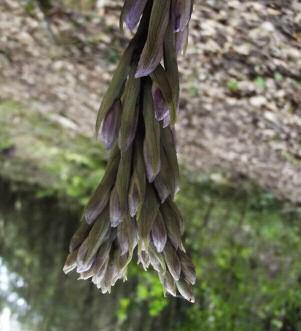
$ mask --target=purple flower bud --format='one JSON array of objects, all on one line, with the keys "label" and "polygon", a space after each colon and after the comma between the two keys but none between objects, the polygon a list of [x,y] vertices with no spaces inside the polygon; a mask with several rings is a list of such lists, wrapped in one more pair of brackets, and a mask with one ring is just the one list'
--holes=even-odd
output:
[{"label": "purple flower bud", "polygon": [[114,284],[114,282],[116,275],[118,272],[117,268],[114,262],[114,260],[110,260],[105,273],[102,284],[101,289],[101,290],[103,294],[108,293],[110,293],[111,289],[111,288]]},{"label": "purple flower bud", "polygon": [[113,280],[114,282],[114,283],[119,279],[124,278],[122,279],[126,280],[126,276],[127,268],[126,268],[128,264],[129,260],[129,254],[120,255],[120,253],[118,253],[115,257],[115,266],[116,264],[117,271]]},{"label": "purple flower bud", "polygon": [[161,213],[159,212],[154,222],[151,233],[152,239],[157,252],[162,252],[165,246],[167,239],[167,234],[163,219]]},{"label": "purple flower bud", "polygon": [[78,249],[69,254],[64,265],[63,270],[64,273],[67,274],[76,268],[77,264],[77,257]]},{"label": "purple flower bud", "polygon": [[80,273],[80,275],[78,279],[79,280],[86,280],[93,277],[95,274],[95,261],[94,263],[88,271]]},{"label": "purple flower bud", "polygon": [[175,281],[177,281],[180,279],[181,269],[181,264],[176,252],[175,248],[168,242],[166,244],[163,252],[168,269]]},{"label": "purple flower bud", "polygon": [[70,240],[69,251],[70,253],[77,249],[83,242],[88,235],[92,225],[88,224],[84,221],[82,221],[80,226],[77,230],[73,235],[71,241]]},{"label": "purple flower bud", "polygon": [[109,260],[109,256],[107,256],[104,263],[101,266],[98,270],[96,274],[92,277],[92,282],[98,287],[96,288],[100,288],[101,284],[102,281],[105,275],[107,268]]},{"label": "purple flower bud", "polygon": [[135,76],[137,78],[149,75],[150,73],[154,71],[159,64],[162,58],[163,52],[163,44],[167,27],[168,26],[170,11],[170,0],[154,0],[153,2],[150,19],[148,33],[146,41],[140,57],[137,70]]},{"label": "purple flower bud", "polygon": [[176,33],[176,53],[179,54],[183,51],[185,53],[188,41],[188,35],[189,31],[188,26],[187,28],[180,32]]},{"label": "purple flower bud", "polygon": [[145,166],[147,178],[149,183],[153,182],[160,171],[160,158],[158,161],[158,155],[153,155],[151,148],[151,146],[147,143],[146,139],[144,142],[143,149],[143,153]]},{"label": "purple flower bud", "polygon": [[122,18],[125,22],[127,26],[131,31],[135,28],[138,23],[144,9],[147,2],[147,0],[125,0],[125,4],[124,5],[122,14]]},{"label": "purple flower bud", "polygon": [[191,284],[194,285],[196,281],[196,275],[195,268],[191,260],[186,253],[180,251],[178,252],[181,263],[182,270],[185,280]]},{"label": "purple flower bud", "polygon": [[116,100],[113,104],[111,108],[110,108],[103,121],[100,135],[102,140],[106,147],[106,148],[110,149],[113,145],[117,137],[120,126],[121,110],[122,106],[120,100]]},{"label": "purple flower bud", "polygon": [[121,252],[121,256],[129,251],[129,243],[128,232],[127,234],[128,228],[126,222],[124,221],[118,226],[117,231],[117,236],[118,244],[120,248]]},{"label": "purple flower bud", "polygon": [[173,13],[175,20],[175,32],[183,31],[188,25],[191,18],[193,4],[193,0],[177,0],[175,5],[173,8]]},{"label": "purple flower bud", "polygon": [[139,190],[137,181],[133,178],[134,174],[133,174],[130,185],[129,192],[128,200],[129,210],[130,216],[133,217],[136,215],[140,203]]},{"label": "purple flower bud", "polygon": [[155,116],[156,120],[159,121],[163,120],[169,113],[168,107],[166,102],[163,96],[162,92],[159,87],[155,84],[153,84],[152,87],[152,95],[154,104]]},{"label": "purple flower bud", "polygon": [[175,282],[173,278],[169,272],[167,270],[165,274],[162,278],[162,282],[165,289],[168,293],[175,297],[177,295]]},{"label": "purple flower bud", "polygon": [[141,251],[138,255],[138,264],[142,264],[142,265],[145,271],[146,270],[147,270],[150,264],[150,259],[148,253],[145,251]]},{"label": "purple flower bud", "polygon": [[177,281],[176,284],[178,290],[183,297],[188,301],[192,303],[196,302],[192,292],[192,288],[190,284],[186,283],[185,281],[181,279],[182,280]]},{"label": "purple flower bud", "polygon": [[121,222],[122,214],[120,206],[120,203],[118,195],[116,188],[113,188],[110,198],[110,218],[111,226],[113,227],[117,227]]},{"label": "purple flower bud", "polygon": [[128,234],[129,250],[132,253],[134,250],[138,243],[138,229],[137,224],[135,219],[133,217],[132,219],[128,218],[125,222],[126,222],[128,230]]},{"label": "purple flower bud", "polygon": [[166,182],[166,179],[160,172],[158,176],[156,177],[154,181],[154,185],[156,189],[158,195],[162,204],[164,203],[171,193],[171,191]]},{"label": "purple flower bud", "polygon": [[160,210],[164,219],[164,221],[167,231],[168,237],[170,241],[175,248],[177,251],[177,249],[182,247],[181,234],[180,227],[177,218],[175,218],[175,214],[171,208],[170,207],[168,203],[164,203],[161,207]]},{"label": "purple flower bud", "polygon": [[170,124],[170,114],[169,111],[163,119],[163,128],[165,128],[169,126]]}]

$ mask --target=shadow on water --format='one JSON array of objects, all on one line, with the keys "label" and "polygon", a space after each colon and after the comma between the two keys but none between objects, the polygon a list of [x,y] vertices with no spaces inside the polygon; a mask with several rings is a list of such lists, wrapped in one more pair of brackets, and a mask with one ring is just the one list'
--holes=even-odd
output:
[{"label": "shadow on water", "polygon": [[129,272],[129,282],[117,284],[110,295],[102,295],[89,281],[77,281],[74,275],[66,277],[61,271],[70,238],[78,225],[77,221],[80,209],[73,200],[52,198],[37,198],[34,191],[14,188],[11,183],[0,181],[0,230],[1,236],[0,285],[0,306],[2,327],[7,324],[3,331],[21,331],[134,330],[172,330],[186,331],[199,330],[248,331],[251,324],[254,330],[297,331],[301,325],[301,291],[300,287],[301,271],[300,259],[301,245],[300,211],[280,203],[269,195],[254,192],[250,195],[244,190],[233,188],[222,190],[215,186],[193,182],[187,179],[178,200],[187,220],[187,241],[195,259],[199,281],[195,289],[197,300],[196,305],[189,305],[179,300],[163,298],[161,287],[153,274],[141,272],[134,265]]}]

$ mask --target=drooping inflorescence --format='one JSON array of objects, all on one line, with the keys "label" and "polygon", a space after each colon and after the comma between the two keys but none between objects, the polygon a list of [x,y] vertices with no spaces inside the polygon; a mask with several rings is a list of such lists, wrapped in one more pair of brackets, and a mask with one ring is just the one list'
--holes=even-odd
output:
[{"label": "drooping inflorescence", "polygon": [[184,230],[182,216],[173,199],[178,189],[179,171],[175,143],[174,130],[179,100],[179,79],[177,56],[185,46],[193,4],[193,0],[125,0],[121,15],[121,27],[125,24],[128,29],[135,32],[127,48],[123,54],[99,109],[96,125],[96,135],[111,151],[105,174],[85,208],[82,223],[72,238],[64,271],[68,273],[74,269],[80,274],[80,279],[90,279],[104,293],[109,292],[118,279],[126,279],[127,267],[133,257],[134,251],[138,251],[138,261],[146,269],[151,265],[157,272],[166,292],[174,296],[178,294],[193,303],[192,285],[196,282],[195,270],[191,260],[186,253],[181,239]]}]

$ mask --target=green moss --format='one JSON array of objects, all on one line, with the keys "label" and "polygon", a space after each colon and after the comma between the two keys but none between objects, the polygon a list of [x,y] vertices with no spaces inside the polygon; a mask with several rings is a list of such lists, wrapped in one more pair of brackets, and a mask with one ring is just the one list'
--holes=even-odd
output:
[{"label": "green moss", "polygon": [[239,84],[237,80],[233,79],[229,80],[227,83],[227,87],[230,92],[234,92],[233,93],[238,91],[239,89]]}]

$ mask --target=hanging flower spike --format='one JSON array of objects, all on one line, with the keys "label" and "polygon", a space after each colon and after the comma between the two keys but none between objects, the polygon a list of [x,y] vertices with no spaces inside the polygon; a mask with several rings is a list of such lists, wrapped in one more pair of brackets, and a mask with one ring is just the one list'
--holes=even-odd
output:
[{"label": "hanging flower spike", "polygon": [[179,185],[179,169],[176,150],[174,128],[179,102],[179,76],[177,62],[177,55],[182,49],[186,37],[193,4],[193,0],[125,0],[120,19],[121,25],[125,24],[131,32],[138,26],[137,30],[120,60],[107,91],[103,98],[96,120],[96,135],[111,152],[103,178],[86,206],[80,226],[71,239],[68,256],[63,270],[68,273],[75,269],[81,279],[90,279],[102,293],[110,293],[111,289],[119,279],[126,280],[128,266],[136,250],[138,255],[138,261],[146,271],[150,266],[157,272],[165,293],[174,296],[180,295],[190,302],[194,302],[192,287],[196,280],[195,268],[183,245],[182,238],[184,230],[183,219],[179,210],[173,200]]}]

